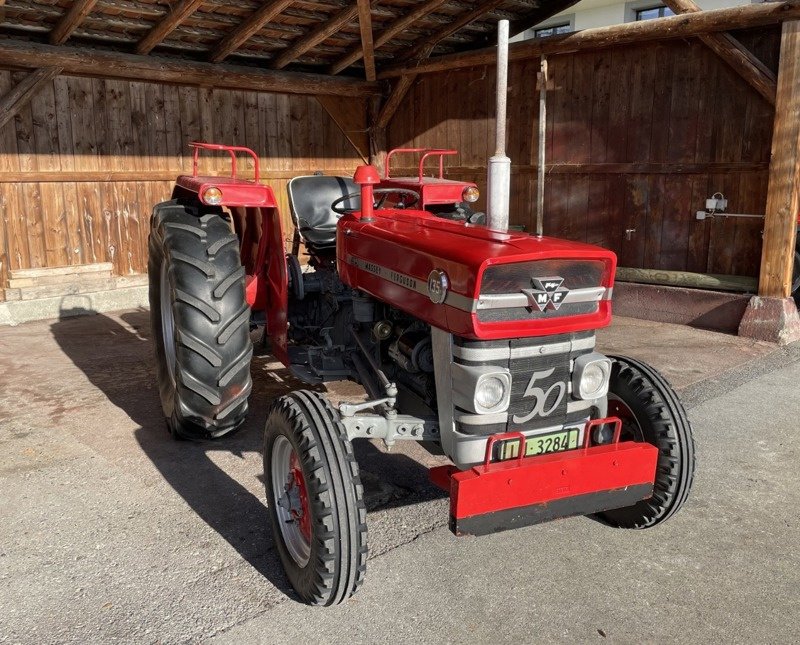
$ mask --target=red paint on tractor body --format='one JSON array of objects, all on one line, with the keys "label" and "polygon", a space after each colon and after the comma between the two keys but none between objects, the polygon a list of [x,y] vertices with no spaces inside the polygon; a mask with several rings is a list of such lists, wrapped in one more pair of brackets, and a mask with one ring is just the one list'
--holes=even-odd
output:
[{"label": "red paint on tractor body", "polygon": [[[521,232],[504,232],[442,219],[426,211],[404,210],[376,210],[372,222],[362,222],[358,213],[343,216],[338,222],[337,243],[338,268],[342,280],[351,287],[360,289],[430,324],[470,339],[494,339],[539,336],[600,328],[609,325],[611,317],[611,302],[601,299],[597,311],[593,313],[539,320],[522,320],[503,322],[480,322],[475,313],[449,304],[434,305],[426,295],[403,284],[403,276],[409,276],[426,284],[430,273],[434,269],[446,271],[450,284],[450,291],[471,301],[477,301],[483,272],[489,267],[498,264],[550,259],[599,260],[606,266],[602,287],[612,288],[616,257],[613,252],[595,246],[553,238],[537,238]],[[385,279],[367,268],[373,265],[390,268],[397,273],[397,280]]]},{"label": "red paint on tractor body", "polygon": [[[591,420],[584,431],[587,439],[580,448],[563,452],[492,462],[492,444],[497,440],[522,439],[519,455],[525,455],[524,438],[519,432],[493,436],[487,447],[485,463],[461,472],[453,466],[441,466],[430,470],[431,481],[450,493],[451,527],[480,526],[480,516],[490,517],[490,529],[478,532],[492,532],[552,519],[546,506],[559,503],[558,518],[578,513],[587,514],[629,505],[631,492],[638,499],[646,499],[652,495],[659,449],[650,444],[630,441],[619,442],[619,419]],[[617,423],[612,443],[590,447],[588,439],[592,427],[605,423]],[[569,511],[571,499],[575,501],[575,513]],[[461,529],[457,534],[477,532]],[[513,526],[503,525],[510,520]]]},{"label": "red paint on tractor body", "polygon": [[[398,148],[390,151],[387,155],[385,165],[385,175],[380,184],[380,188],[397,188],[414,190],[420,194],[420,201],[414,208],[423,209],[428,205],[441,204],[452,204],[463,201],[463,193],[466,187],[477,187],[475,183],[446,179],[444,177],[443,157],[457,154],[457,150],[447,149],[409,148]],[[397,154],[419,154],[418,169],[417,176],[391,177],[391,161]],[[424,167],[426,160],[432,157],[438,158],[438,177],[426,177],[424,173]]]}]

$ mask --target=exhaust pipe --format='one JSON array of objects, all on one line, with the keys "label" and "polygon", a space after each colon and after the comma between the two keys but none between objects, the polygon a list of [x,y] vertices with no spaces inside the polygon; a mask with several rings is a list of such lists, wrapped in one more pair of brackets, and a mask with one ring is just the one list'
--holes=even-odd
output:
[{"label": "exhaust pipe", "polygon": [[496,103],[496,147],[494,156],[489,159],[487,183],[487,226],[491,229],[503,231],[508,230],[509,220],[510,178],[511,160],[505,155],[506,139],[506,115],[507,93],[509,20],[500,20],[498,26],[497,84]]}]

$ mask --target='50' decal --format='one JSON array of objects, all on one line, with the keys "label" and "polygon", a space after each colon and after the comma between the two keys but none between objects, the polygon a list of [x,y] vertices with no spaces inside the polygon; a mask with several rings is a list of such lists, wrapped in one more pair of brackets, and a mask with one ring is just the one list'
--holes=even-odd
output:
[{"label": "'50' decal", "polygon": [[[522,424],[537,416],[545,417],[552,413],[560,404],[566,393],[566,385],[563,381],[554,383],[545,391],[541,387],[535,386],[535,382],[540,379],[544,379],[552,375],[556,368],[551,368],[549,370],[534,372],[523,395],[523,399],[533,397],[533,406],[529,413],[523,416],[514,414],[512,417],[512,421],[517,424]],[[555,390],[559,391],[554,401],[549,407],[545,408],[546,402]]]}]

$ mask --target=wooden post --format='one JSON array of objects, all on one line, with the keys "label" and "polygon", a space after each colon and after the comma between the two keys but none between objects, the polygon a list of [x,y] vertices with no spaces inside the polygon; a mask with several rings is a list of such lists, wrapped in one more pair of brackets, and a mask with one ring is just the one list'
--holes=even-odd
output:
[{"label": "wooden post", "polygon": [[800,318],[794,302],[790,297],[798,216],[800,212],[800,20],[783,22],[773,134],[758,296],[752,298],[739,326],[739,335],[784,344],[800,339]]},{"label": "wooden post", "polygon": [[773,133],[759,289],[759,296],[787,298],[790,294],[797,222],[800,211],[800,20],[783,23],[776,103],[776,111]]}]

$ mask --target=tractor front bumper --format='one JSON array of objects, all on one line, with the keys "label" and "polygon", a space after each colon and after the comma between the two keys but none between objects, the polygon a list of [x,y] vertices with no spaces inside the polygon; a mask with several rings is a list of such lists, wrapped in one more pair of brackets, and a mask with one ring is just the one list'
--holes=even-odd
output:
[{"label": "tractor front bumper", "polygon": [[[493,443],[517,439],[522,443],[518,455],[524,455],[524,436],[520,433],[508,433],[493,436],[488,443],[484,463],[463,471],[451,466],[442,466],[430,470],[431,481],[450,493],[450,530],[457,535],[483,535],[576,515],[584,515],[629,506],[652,496],[658,453],[657,448],[647,443],[619,440],[621,423],[617,418],[590,420],[585,429],[583,446],[572,450],[504,461],[492,461]],[[590,428],[606,423],[616,424],[611,444],[589,446]]]}]

